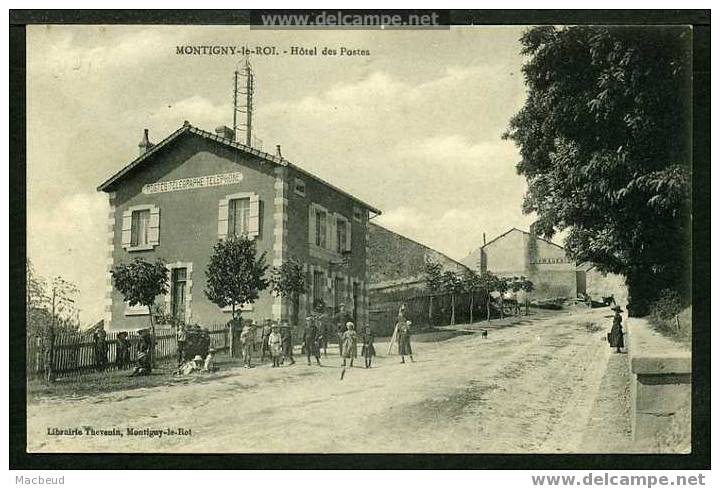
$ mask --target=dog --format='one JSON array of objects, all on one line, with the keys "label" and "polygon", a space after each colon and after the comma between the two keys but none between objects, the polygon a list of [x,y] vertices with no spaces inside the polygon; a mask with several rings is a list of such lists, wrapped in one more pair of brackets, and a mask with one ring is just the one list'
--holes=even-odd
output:
[{"label": "dog", "polygon": [[488,337],[488,331],[484,329],[482,330],[481,331],[481,337],[485,339]]}]

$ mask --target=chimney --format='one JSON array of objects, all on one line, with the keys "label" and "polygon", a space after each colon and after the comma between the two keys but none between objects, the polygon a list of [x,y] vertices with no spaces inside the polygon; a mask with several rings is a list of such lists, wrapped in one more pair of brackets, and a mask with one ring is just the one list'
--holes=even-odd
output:
[{"label": "chimney", "polygon": [[276,156],[281,159],[283,158],[282,156],[281,149],[281,145],[277,144],[279,145],[276,145]]},{"label": "chimney", "polygon": [[146,127],[143,132],[143,137],[141,141],[138,145],[139,149],[139,154],[141,155],[148,151],[149,150],[154,146],[149,140],[149,131]]},{"label": "chimney", "polygon": [[215,130],[216,134],[220,137],[226,139],[234,141],[235,139],[235,135],[234,131],[230,128],[224,125],[220,126],[218,126]]}]

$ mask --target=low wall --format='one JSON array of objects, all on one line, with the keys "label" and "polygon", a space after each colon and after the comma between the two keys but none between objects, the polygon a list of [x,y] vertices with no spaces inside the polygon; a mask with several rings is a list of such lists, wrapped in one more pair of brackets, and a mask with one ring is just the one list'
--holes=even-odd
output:
[{"label": "low wall", "polygon": [[669,440],[690,440],[690,428],[691,391],[692,387],[691,352],[679,344],[652,330],[647,320],[635,318],[631,318],[627,329],[628,349],[631,372],[633,376],[631,390],[633,439],[638,443],[666,446]]}]

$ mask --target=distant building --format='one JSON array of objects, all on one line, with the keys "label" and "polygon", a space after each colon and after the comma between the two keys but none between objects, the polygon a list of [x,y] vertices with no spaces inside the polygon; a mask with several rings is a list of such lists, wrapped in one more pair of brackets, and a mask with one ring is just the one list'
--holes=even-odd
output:
[{"label": "distant building", "polygon": [[535,290],[530,296],[539,299],[560,297],[575,298],[577,294],[585,292],[585,272],[577,269],[575,261],[568,257],[563,247],[539,237],[532,233],[513,228],[490,241],[460,261],[465,265],[481,272],[490,271],[502,277],[524,276],[533,282]]},{"label": "distant building", "polygon": [[[426,264],[431,261],[440,264],[444,270],[451,270],[461,275],[468,267],[431,248],[371,222],[368,227],[368,273],[370,308],[370,323],[377,332],[392,332],[392,328],[400,304],[414,298],[428,295],[425,276]],[[410,303],[410,316],[415,321],[426,321],[426,314],[420,315],[411,309],[418,304]]]},{"label": "distant building", "polygon": [[[371,214],[380,214],[379,210],[294,165],[278,155],[272,155],[234,141],[234,132],[222,125],[214,134],[186,124],[156,145],[151,144],[145,131],[138,157],[97,188],[108,195],[111,208],[107,230],[108,267],[139,257],[149,260],[164,259],[170,269],[169,294],[157,299],[167,313],[187,323],[210,324],[227,322],[230,318],[230,308],[221,309],[205,297],[206,271],[214,244],[237,234],[256,240],[258,255],[265,253],[268,265],[277,266],[292,257],[303,263],[308,291],[300,299],[300,318],[320,299],[331,308],[343,301],[354,316],[363,322],[367,318],[368,282],[366,270],[368,221]],[[105,321],[106,329],[129,330],[148,326],[147,308],[130,307],[113,287],[108,268]],[[288,318],[288,301],[265,290],[255,303],[243,306],[242,317],[260,320]]]}]

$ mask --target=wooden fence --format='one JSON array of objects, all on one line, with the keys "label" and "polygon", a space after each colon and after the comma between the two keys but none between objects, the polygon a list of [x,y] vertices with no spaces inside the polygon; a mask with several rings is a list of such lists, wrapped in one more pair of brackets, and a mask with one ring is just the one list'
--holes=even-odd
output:
[{"label": "wooden fence", "polygon": [[[377,335],[387,335],[392,334],[400,305],[406,303],[406,317],[413,322],[416,331],[438,326],[451,324],[453,297],[449,294],[431,296],[427,295],[416,295],[410,296],[404,291],[379,291],[374,294],[371,290],[370,323]],[[455,323],[470,323],[470,305],[472,300],[472,321],[477,322],[487,318],[487,306],[484,294],[474,293],[455,294],[454,300],[455,306]],[[491,302],[491,317],[497,317],[499,313],[495,304]]]},{"label": "wooden fence", "polygon": [[[95,355],[95,345],[91,334],[79,332],[80,333],[59,333],[55,335],[53,358],[54,371],[57,377],[80,375],[98,368]],[[44,376],[45,364],[48,353],[45,348],[46,338],[39,336],[28,336],[26,343],[26,370],[28,378]],[[155,350],[155,360],[161,360],[173,357],[177,354],[176,336],[174,331],[163,330],[156,333]],[[223,350],[229,348],[229,333],[224,324],[216,324],[208,328],[211,342],[210,346],[217,350]],[[113,370],[119,368],[116,361],[117,345],[117,332],[109,332],[106,338],[108,363],[105,370]],[[129,331],[128,336],[131,362],[136,359],[141,340],[138,334]]]}]

